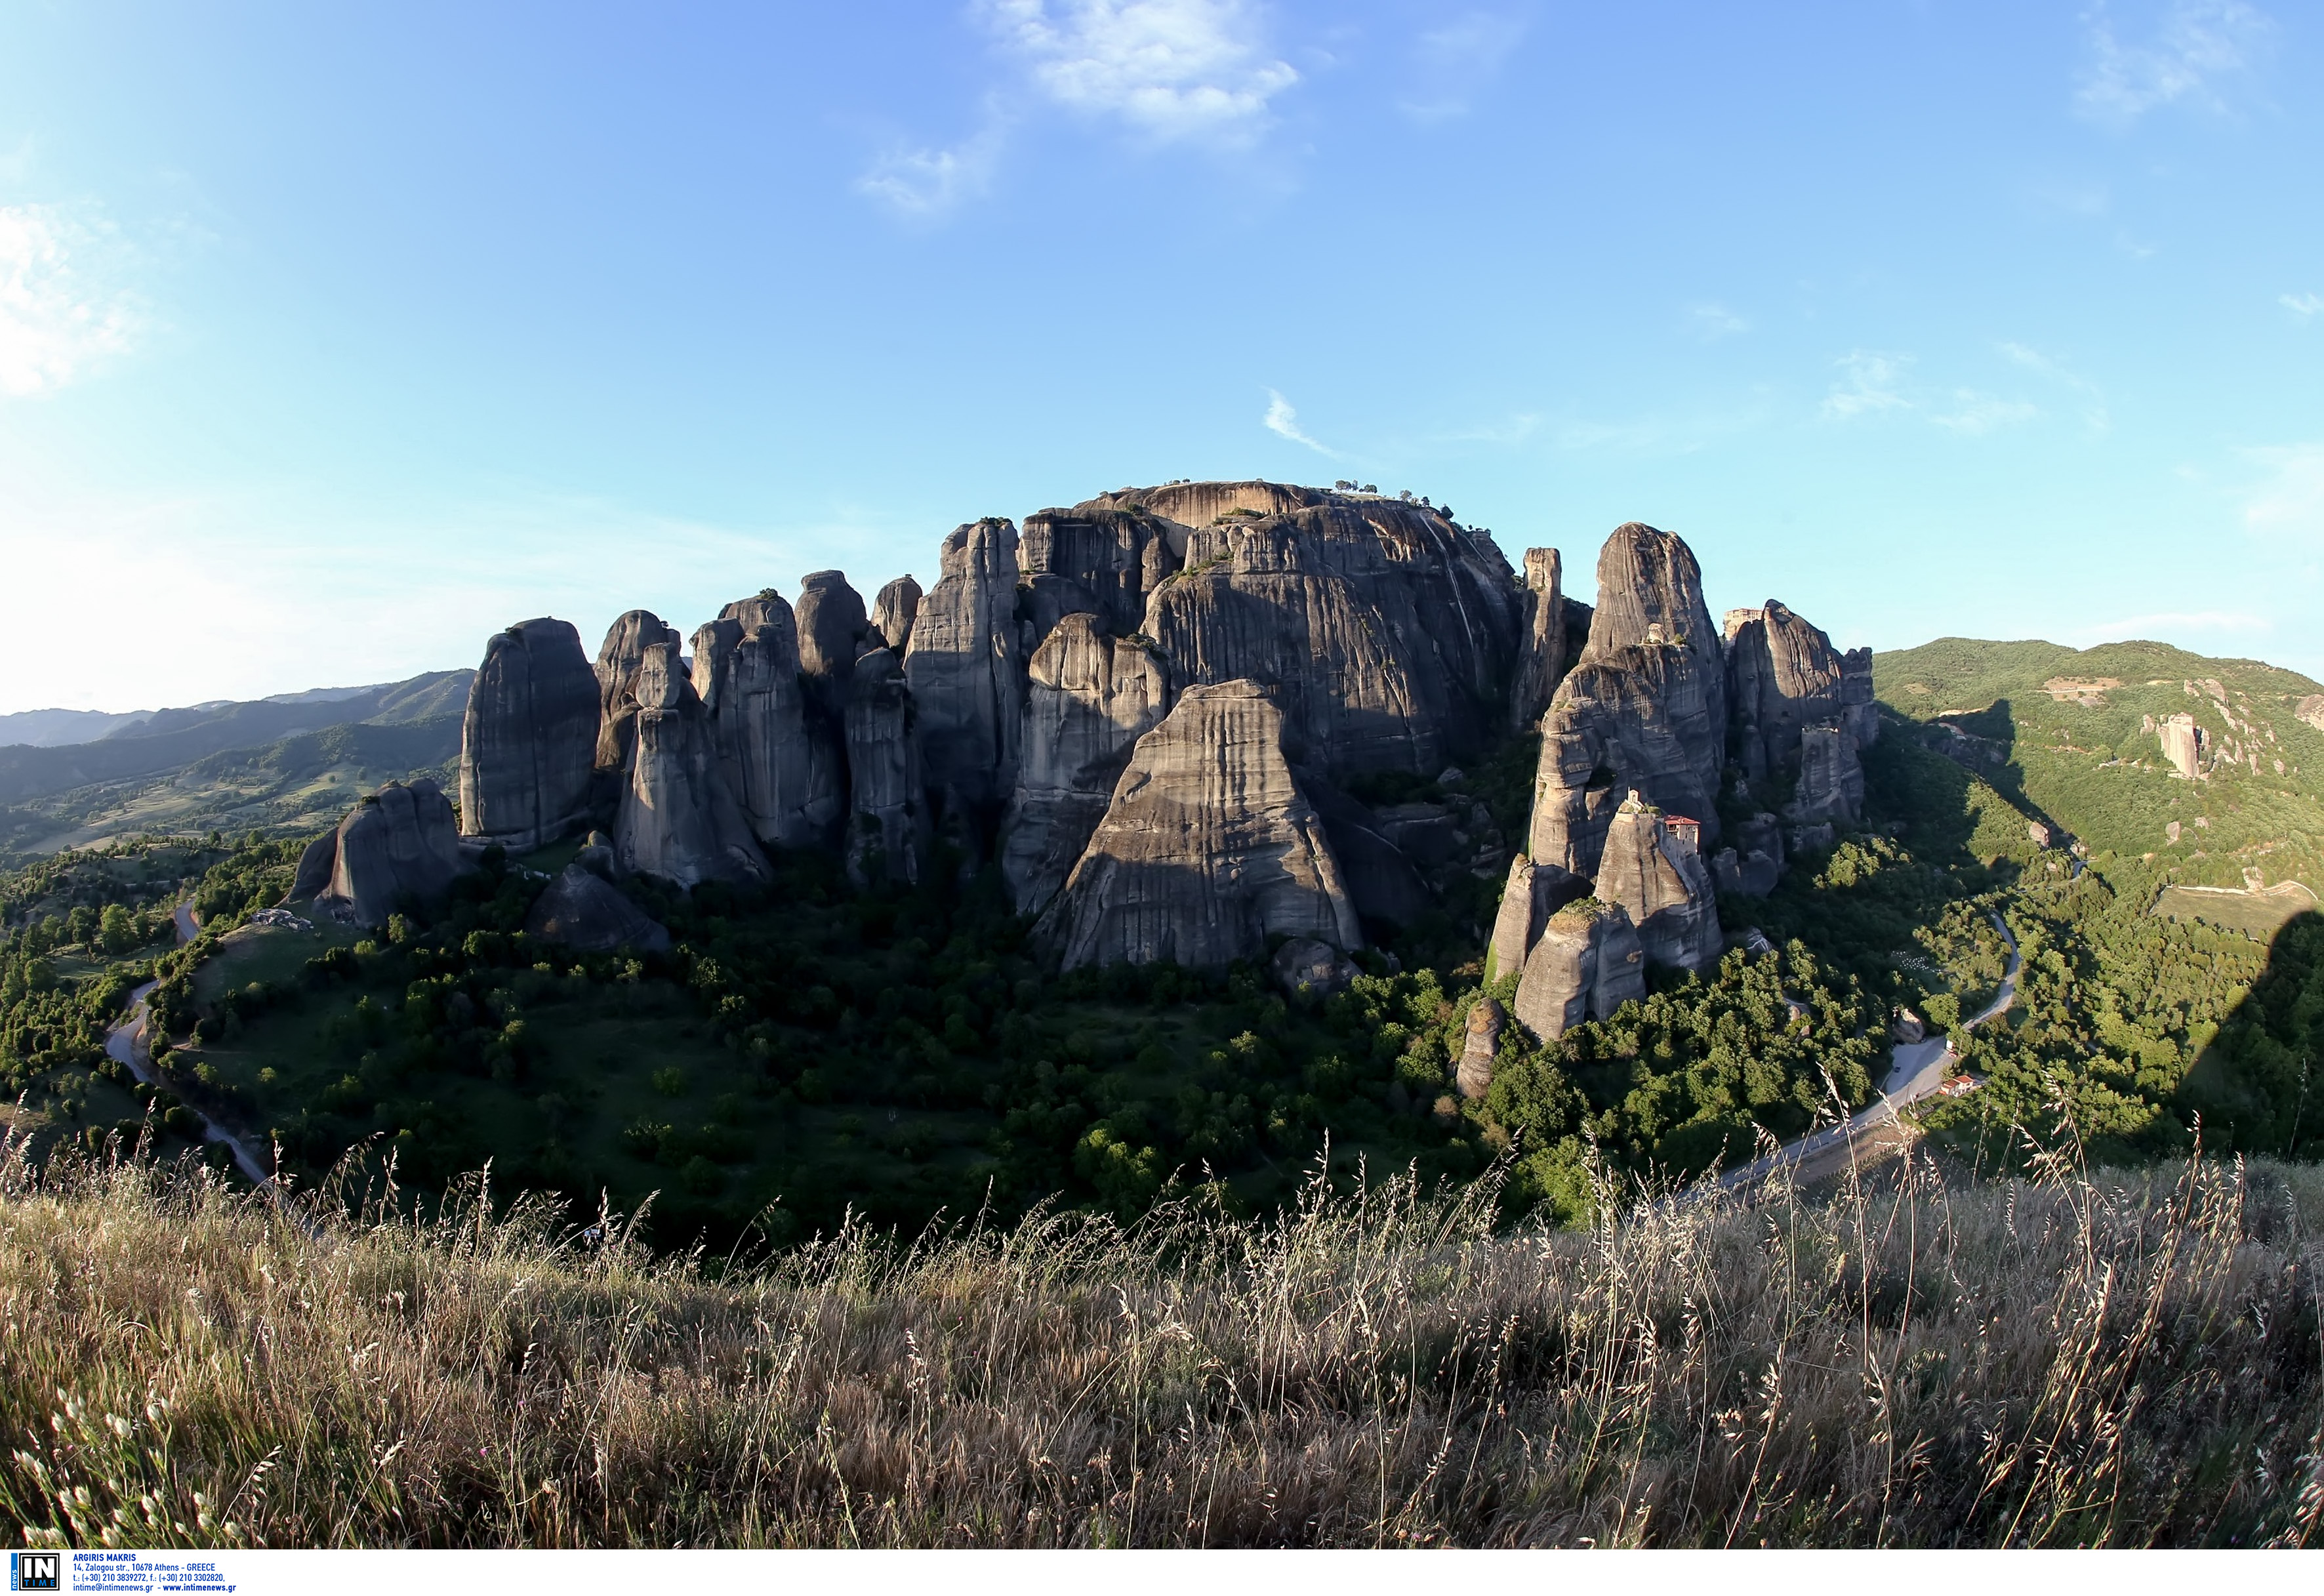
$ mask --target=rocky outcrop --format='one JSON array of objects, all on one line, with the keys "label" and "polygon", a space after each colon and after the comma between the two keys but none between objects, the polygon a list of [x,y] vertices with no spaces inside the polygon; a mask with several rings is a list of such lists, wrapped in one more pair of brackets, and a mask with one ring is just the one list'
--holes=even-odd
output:
[{"label": "rocky outcrop", "polygon": [[1871,649],[1868,646],[1848,650],[1841,657],[1841,720],[1857,740],[1859,750],[1873,746],[1878,740],[1881,724],[1875,692]]},{"label": "rocky outcrop", "polygon": [[979,807],[1001,805],[1015,789],[1026,698],[1026,668],[1017,626],[1018,534],[1011,522],[991,519],[957,527],[943,542],[942,577],[920,605],[902,666],[917,717],[919,761],[927,782]]},{"label": "rocky outcrop", "polygon": [[2301,697],[2295,707],[2295,717],[2302,723],[2319,731],[2324,731],[2324,694],[2313,694]]},{"label": "rocky outcrop", "polygon": [[1788,818],[1801,826],[1828,823],[1845,829],[1860,822],[1865,793],[1864,778],[1854,734],[1837,720],[1804,726],[1800,733],[1801,764],[1794,798],[1784,808]]},{"label": "rocky outcrop", "polygon": [[1183,567],[1191,529],[1117,496],[1108,496],[1067,509],[1047,509],[1027,518],[1019,552],[1023,573],[1032,595],[1037,646],[1065,613],[1087,613],[1098,616],[1103,630],[1117,636],[1130,636],[1142,627],[1150,595]]},{"label": "rocky outcrop", "polygon": [[575,629],[566,622],[543,617],[517,623],[489,639],[483,664],[471,683],[464,720],[458,784],[461,832],[479,843],[525,852],[555,840],[586,819],[601,708],[599,686]]},{"label": "rocky outcrop", "polygon": [[1530,858],[1521,853],[1511,861],[1487,954],[1485,977],[1488,982],[1522,972],[1530,951],[1563,899],[1574,896],[1580,886],[1563,872],[1537,870]]},{"label": "rocky outcrop", "polygon": [[698,630],[694,640],[693,686],[712,716],[723,779],[755,836],[763,843],[786,847],[809,846],[831,835],[845,808],[844,778],[836,741],[808,721],[793,612],[779,594],[770,591],[727,606],[719,618]]},{"label": "rocky outcrop", "polygon": [[1336,782],[1367,773],[1401,770],[1427,777],[1481,747],[1491,732],[1516,651],[1519,596],[1498,549],[1418,504],[1318,494],[1319,503],[1268,516],[1232,512],[1190,535],[1185,571],[1155,592],[1144,626],[1169,660],[1173,687],[1249,679],[1267,684],[1278,695],[1293,757]]},{"label": "rocky outcrop", "polygon": [[1607,826],[1625,797],[1634,790],[1658,807],[1699,820],[1710,843],[1716,840],[1717,769],[1706,772],[1697,751],[1710,736],[1711,707],[1702,696],[1705,675],[1672,645],[1622,649],[1578,665],[1561,685],[1544,720],[1527,851],[1536,865],[1587,881],[1595,877]]},{"label": "rocky outcrop", "polygon": [[424,905],[440,898],[469,866],[462,855],[453,806],[435,781],[424,778],[407,784],[391,782],[350,810],[330,840],[331,868],[327,887],[313,899],[318,911],[346,923],[364,927],[381,926],[404,904]]},{"label": "rocky outcrop", "polygon": [[1727,682],[1735,756],[1748,780],[1785,780],[1799,769],[1801,730],[1810,724],[1840,719],[1843,709],[1843,662],[1825,633],[1775,599],[1760,609],[1730,611],[1727,616]]},{"label": "rocky outcrop", "polygon": [[1723,948],[1711,875],[1698,851],[1699,828],[1692,819],[1667,815],[1633,796],[1619,807],[1609,826],[1593,892],[1600,900],[1621,906],[1636,929],[1646,960],[1652,964],[1699,972],[1715,967]]},{"label": "rocky outcrop", "polygon": [[281,902],[284,905],[309,901],[329,890],[337,854],[337,833],[336,828],[311,841],[303,850],[294,873],[293,883]]},{"label": "rocky outcrop", "polygon": [[931,831],[914,723],[915,701],[907,688],[905,669],[892,650],[883,648],[866,652],[855,664],[845,716],[851,809],[845,839],[849,876],[860,884],[872,881],[917,881]]},{"label": "rocky outcrop", "polygon": [[1601,549],[1597,568],[1598,603],[1580,662],[1616,668],[1629,668],[1641,651],[1660,658],[1663,691],[1673,725],[1704,789],[1715,793],[1725,761],[1728,721],[1721,650],[1703,598],[1699,564],[1681,537],[1632,521],[1617,529]]},{"label": "rocky outcrop", "polygon": [[870,616],[871,627],[886,647],[901,656],[906,650],[924,593],[916,579],[908,574],[886,584],[876,596]]},{"label": "rocky outcrop", "polygon": [[582,952],[605,953],[627,946],[641,952],[664,952],[672,945],[668,930],[608,882],[576,861],[559,873],[536,900],[527,917],[525,930],[537,940],[560,944]]},{"label": "rocky outcrop", "polygon": [[1260,683],[1238,681],[1191,687],[1160,724],[1138,741],[1102,821],[1065,886],[1036,928],[1040,940],[1057,952],[1064,967],[1172,961],[1192,968],[1217,968],[1238,959],[1261,959],[1273,936],[1310,938],[1349,951],[1361,945],[1356,911],[1315,810],[1300,789],[1284,753],[1285,716]]},{"label": "rocky outcrop", "polygon": [[632,708],[632,750],[613,833],[614,849],[622,868],[690,888],[704,881],[758,881],[770,876],[768,863],[724,778],[714,722],[683,667],[675,637],[644,646],[627,691]]},{"label": "rocky outcrop", "polygon": [[1608,1018],[1626,1002],[1644,996],[1644,958],[1637,936],[1624,909],[1585,897],[1563,907],[1552,916],[1527,958],[1516,997],[1515,1012],[1518,1020],[1542,1040],[1553,1040],[1585,1019]]},{"label": "rocky outcrop", "polygon": [[1094,613],[1065,615],[1032,656],[1021,738],[1019,783],[1001,827],[1000,864],[1019,913],[1038,914],[1061,888],[1102,816],[1134,743],[1158,723],[1167,709],[1167,684],[1159,662],[1147,647],[1105,635]]},{"label": "rocky outcrop", "polygon": [[594,765],[600,775],[598,799],[603,804],[608,787],[615,793],[631,766],[635,740],[633,724],[640,707],[635,687],[648,650],[665,645],[676,650],[681,641],[678,633],[649,611],[632,609],[614,621],[601,646],[595,667],[600,703]]},{"label": "rocky outcrop", "polygon": [[2190,780],[2200,780],[2204,778],[2203,761],[2208,736],[2190,714],[2181,713],[2161,718],[2155,724],[2162,751],[2176,776]]},{"label": "rocky outcrop", "polygon": [[1524,610],[1521,623],[1520,650],[1509,694],[1509,726],[1514,731],[1535,727],[1546,712],[1563,674],[1567,658],[1566,604],[1562,592],[1562,562],[1559,551],[1553,548],[1537,548],[1526,550]]},{"label": "rocky outcrop", "polygon": [[1309,938],[1294,938],[1282,946],[1270,962],[1271,972],[1286,995],[1311,1000],[1327,997],[1346,989],[1359,972],[1353,963],[1331,945]]},{"label": "rocky outcrop", "polygon": [[1785,858],[1781,825],[1776,816],[1761,812],[1736,827],[1732,845],[1720,850],[1710,861],[1713,881],[1719,890],[1763,897],[1772,892],[1780,879]]},{"label": "rocky outcrop", "polygon": [[1342,496],[1322,490],[1259,480],[1233,482],[1210,481],[1177,483],[1102,496],[1093,504],[1127,503],[1189,528],[1207,528],[1231,515],[1252,518],[1274,516],[1336,501]]},{"label": "rocky outcrop", "polygon": [[1456,1066],[1456,1086],[1462,1096],[1471,1101],[1481,1100],[1489,1093],[1494,1064],[1508,1016],[1501,1004],[1491,997],[1480,997],[1470,1010],[1465,1021],[1462,1049]]},{"label": "rocky outcrop", "polygon": [[870,622],[861,597],[839,570],[814,572],[803,577],[795,613],[800,664],[811,706],[835,728],[844,720],[856,659],[869,648]]}]

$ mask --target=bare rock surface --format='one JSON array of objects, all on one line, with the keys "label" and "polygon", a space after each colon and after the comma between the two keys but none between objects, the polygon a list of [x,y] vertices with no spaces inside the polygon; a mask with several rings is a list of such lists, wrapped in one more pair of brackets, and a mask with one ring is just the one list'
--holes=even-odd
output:
[{"label": "bare rock surface", "polygon": [[779,594],[768,589],[755,597],[731,604],[695,636],[693,676],[696,691],[711,715],[724,780],[755,836],[766,844],[787,847],[808,846],[831,834],[844,810],[845,794],[836,743],[808,723],[793,610]]},{"label": "bare rock surface", "polygon": [[1240,958],[1263,959],[1271,936],[1306,937],[1346,950],[1361,946],[1357,913],[1319,816],[1302,791],[1284,754],[1284,715],[1259,682],[1237,681],[1191,687],[1160,724],[1138,741],[1105,816],[1067,882],[1036,929],[1066,967],[1173,961],[1192,968],[1216,968]]},{"label": "bare rock surface", "polygon": [[860,884],[874,879],[917,881],[930,835],[927,804],[913,719],[915,701],[907,687],[905,668],[890,649],[872,650],[855,662],[845,720],[851,791],[846,853],[849,873]]},{"label": "bare rock surface", "polygon": [[2319,731],[2324,731],[2324,694],[2313,694],[2301,697],[2295,708],[2295,718]]},{"label": "bare rock surface", "polygon": [[875,599],[870,616],[870,625],[885,646],[901,655],[906,650],[923,596],[923,590],[914,577],[908,574],[883,586]]},{"label": "bare rock surface", "polygon": [[1508,1019],[1506,1009],[1491,997],[1480,997],[1466,1017],[1462,1048],[1456,1067],[1456,1086],[1462,1096],[1471,1101],[1481,1100],[1489,1093],[1494,1062]]},{"label": "bare rock surface", "polygon": [[748,881],[765,880],[771,872],[724,778],[714,722],[684,669],[676,637],[643,647],[627,694],[633,706],[632,747],[613,832],[615,852],[622,868],[691,888],[706,880]]},{"label": "bare rock surface", "polygon": [[327,889],[314,897],[317,910],[346,923],[366,927],[382,926],[405,899],[422,903],[439,898],[469,866],[461,853],[453,806],[435,781],[424,778],[408,784],[392,782],[364,798],[343,819],[332,840],[332,867]]},{"label": "bare rock surface", "polygon": [[2190,780],[2201,780],[2204,776],[2202,762],[2208,737],[2190,714],[2181,713],[2163,717],[2155,724],[2162,752],[2177,777]]},{"label": "bare rock surface", "polygon": [[1841,656],[1841,720],[1856,738],[1859,749],[1871,747],[1877,742],[1881,725],[1873,676],[1872,650],[1868,646],[1848,650]]},{"label": "bare rock surface", "polygon": [[1519,1021],[1542,1040],[1553,1040],[1585,1019],[1608,1018],[1627,1001],[1644,996],[1644,957],[1636,930],[1623,909],[1588,897],[1566,905],[1551,917],[1526,961],[1516,997],[1515,1012]]},{"label": "bare rock surface", "polygon": [[525,931],[539,940],[561,944],[584,952],[605,953],[627,946],[644,952],[667,952],[672,942],[667,930],[615,888],[576,861],[558,875],[535,901],[526,918]]},{"label": "bare rock surface", "polygon": [[1528,549],[1525,555],[1525,590],[1519,656],[1509,692],[1509,724],[1514,731],[1536,726],[1547,710],[1563,674],[1567,658],[1566,604],[1562,591],[1562,558],[1554,548]]},{"label": "bare rock surface", "polygon": [[461,826],[470,839],[521,852],[552,842],[586,820],[589,808],[601,704],[598,682],[574,628],[563,621],[543,618],[516,623],[488,640],[483,663],[471,683],[465,715],[458,782]]},{"label": "bare rock surface", "polygon": [[1865,793],[1864,778],[1855,736],[1842,723],[1834,720],[1804,726],[1800,733],[1801,768],[1794,798],[1785,810],[1791,820],[1804,825],[1829,823],[1840,827],[1851,827],[1861,820]]},{"label": "bare rock surface", "polygon": [[293,883],[282,900],[283,904],[309,901],[328,891],[337,856],[337,833],[336,829],[311,841],[303,850],[294,873]]},{"label": "bare rock surface", "polygon": [[957,527],[943,542],[942,577],[920,604],[902,667],[916,714],[919,761],[928,784],[955,793],[973,806],[998,806],[1015,789],[1026,697],[1026,668],[1017,623],[1018,532],[1008,521],[990,519]]},{"label": "bare rock surface", "polygon": [[594,766],[617,781],[630,768],[634,744],[634,723],[639,708],[635,687],[648,650],[663,644],[676,650],[682,641],[676,631],[648,610],[632,610],[615,620],[601,645],[595,669],[601,700]]},{"label": "bare rock surface", "polygon": [[1105,632],[1127,637],[1142,627],[1150,595],[1183,567],[1191,529],[1145,508],[1137,499],[1109,495],[1066,509],[1047,509],[1026,518],[1020,551],[1023,573],[1035,590],[1037,645],[1064,614],[1081,611],[1097,615]]},{"label": "bare rock surface", "polygon": [[1563,682],[1544,721],[1527,852],[1538,867],[1556,869],[1584,880],[1595,879],[1607,826],[1625,797],[1633,790],[1663,810],[1700,821],[1707,842],[1716,842],[1719,769],[1705,770],[1698,748],[1724,741],[1712,735],[1709,705],[1702,695],[1706,675],[1668,644],[1620,649],[1580,664]]},{"label": "bare rock surface", "polygon": [[1549,919],[1564,899],[1576,896],[1581,885],[1562,871],[1541,871],[1522,853],[1511,860],[1488,949],[1485,975],[1488,982],[1524,971],[1526,961]]},{"label": "bare rock surface", "polygon": [[844,718],[855,662],[867,647],[871,625],[862,600],[840,570],[813,572],[803,578],[794,610],[800,665],[812,705],[835,728]]},{"label": "bare rock surface", "polygon": [[[1381,770],[1430,774],[1482,747],[1516,651],[1520,596],[1497,549],[1423,506],[1396,501],[1314,494],[1315,503],[1263,515],[1235,505],[1190,536],[1185,571],[1155,592],[1143,627],[1168,657],[1174,687],[1242,679],[1265,682],[1279,694],[1293,755],[1335,780]],[[1182,484],[1182,499],[1203,484]]]},{"label": "bare rock surface", "polygon": [[1337,947],[1311,938],[1294,938],[1282,945],[1269,964],[1277,983],[1290,997],[1313,999],[1327,997],[1348,988],[1359,970]]},{"label": "bare rock surface", "polygon": [[1167,707],[1167,681],[1158,660],[1143,645],[1105,635],[1094,613],[1065,614],[1043,641],[1030,660],[1018,786],[1001,828],[1001,865],[1019,913],[1036,914],[1056,896],[1102,817],[1135,742],[1159,723]]},{"label": "bare rock surface", "polygon": [[1609,826],[1593,894],[1602,901],[1620,905],[1635,927],[1648,963],[1700,972],[1714,968],[1723,949],[1711,876],[1697,848],[1697,827],[1690,821],[1676,820],[1633,796],[1619,807]]},{"label": "bare rock surface", "polygon": [[1840,718],[1843,709],[1843,660],[1823,632],[1772,598],[1761,609],[1733,611],[1727,617],[1727,687],[1736,758],[1749,780],[1779,780],[1799,770],[1801,730],[1809,724]]}]

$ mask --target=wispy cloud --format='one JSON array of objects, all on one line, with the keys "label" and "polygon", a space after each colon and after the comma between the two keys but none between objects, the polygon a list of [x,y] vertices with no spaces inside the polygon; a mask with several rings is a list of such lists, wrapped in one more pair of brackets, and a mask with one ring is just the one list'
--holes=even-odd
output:
[{"label": "wispy cloud", "polygon": [[48,392],[80,379],[106,359],[129,351],[143,330],[144,319],[135,297],[111,281],[106,257],[116,252],[111,228],[100,220],[78,217],[55,206],[0,206],[0,392],[21,397]]},{"label": "wispy cloud", "polygon": [[1822,414],[1833,420],[1849,420],[1865,414],[1911,407],[1911,401],[1896,391],[1905,367],[1911,364],[1912,356],[1858,349],[1835,362],[1844,376],[1833,385],[1822,403]]},{"label": "wispy cloud", "polygon": [[987,105],[983,125],[967,139],[949,148],[895,149],[882,154],[857,181],[857,189],[906,217],[927,220],[937,219],[988,191],[1007,137],[1008,119],[997,105]]},{"label": "wispy cloud", "polygon": [[2148,44],[2124,44],[2102,0],[2085,14],[2091,60],[2080,77],[2076,97],[2077,108],[2092,120],[2125,126],[2154,108],[2185,101],[2217,111],[2227,108],[2222,86],[2248,73],[2271,46],[2275,25],[2265,14],[2241,0],[2172,0]]},{"label": "wispy cloud", "polygon": [[2110,429],[2110,418],[2104,392],[2096,383],[2077,374],[2062,363],[2024,344],[2006,340],[1997,346],[2001,353],[2015,365],[2037,374],[2080,398],[2083,420],[2093,431],[2103,432]]},{"label": "wispy cloud", "polygon": [[1749,331],[1749,322],[1718,302],[1699,302],[1687,307],[1688,319],[1697,334],[1705,343]]},{"label": "wispy cloud", "polygon": [[1965,435],[1980,436],[1998,429],[2027,421],[2041,414],[2038,407],[2026,401],[2004,399],[1961,388],[1953,394],[1958,409],[1947,413],[1932,413],[1928,419],[1934,424]]},{"label": "wispy cloud", "polygon": [[1342,457],[1340,453],[1310,436],[1298,426],[1296,411],[1280,392],[1268,389],[1269,404],[1262,419],[1264,426],[1279,436],[1312,449],[1328,457],[1337,459]]},{"label": "wispy cloud", "polygon": [[1187,142],[1232,149],[1252,143],[1270,123],[1270,101],[1300,80],[1296,69],[1273,54],[1259,6],[1239,0],[991,0],[981,8],[987,26],[1025,69],[1031,86],[1050,101],[1083,115],[1113,118],[1157,143]]},{"label": "wispy cloud", "polygon": [[1530,19],[1519,12],[1472,10],[1416,37],[1411,58],[1412,83],[1407,94],[1397,101],[1399,110],[1417,122],[1437,122],[1466,114],[1478,92],[1490,83],[1529,30]]},{"label": "wispy cloud", "polygon": [[2243,457],[2264,468],[2267,475],[2247,492],[2244,506],[2245,523],[2254,532],[2279,537],[2324,540],[2324,443],[2307,443],[2289,446],[2242,449]]},{"label": "wispy cloud", "polygon": [[2312,318],[2324,310],[2324,297],[2315,293],[2286,294],[2279,296],[2279,302],[2300,317],[2303,320]]}]

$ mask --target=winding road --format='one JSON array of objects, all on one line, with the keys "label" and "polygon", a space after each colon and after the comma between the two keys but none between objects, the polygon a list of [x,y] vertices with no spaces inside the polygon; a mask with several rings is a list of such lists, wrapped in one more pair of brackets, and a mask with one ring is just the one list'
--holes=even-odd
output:
[{"label": "winding road", "polygon": [[[1811,1134],[1719,1177],[1711,1189],[1725,1190],[1753,1185],[1781,1170],[1789,1169],[1796,1181],[1812,1181],[1837,1172],[1853,1159],[1858,1142],[1896,1121],[1901,1109],[1937,1091],[1950,1078],[1959,1060],[1946,1035],[1895,1045],[1886,1080],[1877,1101],[1841,1123]],[[1994,914],[1990,919],[2009,947],[2006,971],[1994,1000],[1981,1011],[1963,1022],[1964,1029],[1977,1029],[2009,1009],[2014,1002],[2021,961],[2015,938],[2000,914]]]},{"label": "winding road", "polygon": [[[152,1063],[147,1043],[148,1001],[159,982],[150,981],[135,988],[130,995],[130,1006],[124,1019],[107,1031],[106,1045],[107,1055],[126,1066],[135,1078],[163,1091],[171,1089]],[[241,1172],[258,1186],[269,1185],[272,1174],[246,1144],[190,1103],[186,1106],[200,1122],[204,1141],[226,1145]],[[175,907],[173,917],[180,946],[192,940],[198,933],[189,901]]]}]

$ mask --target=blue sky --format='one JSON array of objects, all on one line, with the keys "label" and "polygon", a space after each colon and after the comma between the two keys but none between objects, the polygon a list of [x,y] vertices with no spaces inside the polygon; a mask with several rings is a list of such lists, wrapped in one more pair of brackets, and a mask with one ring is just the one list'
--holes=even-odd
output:
[{"label": "blue sky", "polygon": [[493,628],[542,612],[575,620],[591,646],[620,609],[644,604],[688,630],[729,598],[836,564],[865,591],[907,568],[932,581],[938,538],[955,522],[1183,475],[1354,480],[1427,494],[1519,549],[1557,544],[1583,590],[1603,534],[1633,517],[1683,531],[1704,562],[1713,609],[1780,596],[1847,642],[1903,647],[1940,635],[2155,638],[2324,671],[2324,73],[2315,11],[2236,3],[1335,5],[1218,0],[977,0],[968,5],[176,5],[0,3],[0,553],[12,640],[0,707],[134,707],[374,680],[475,661]]}]

